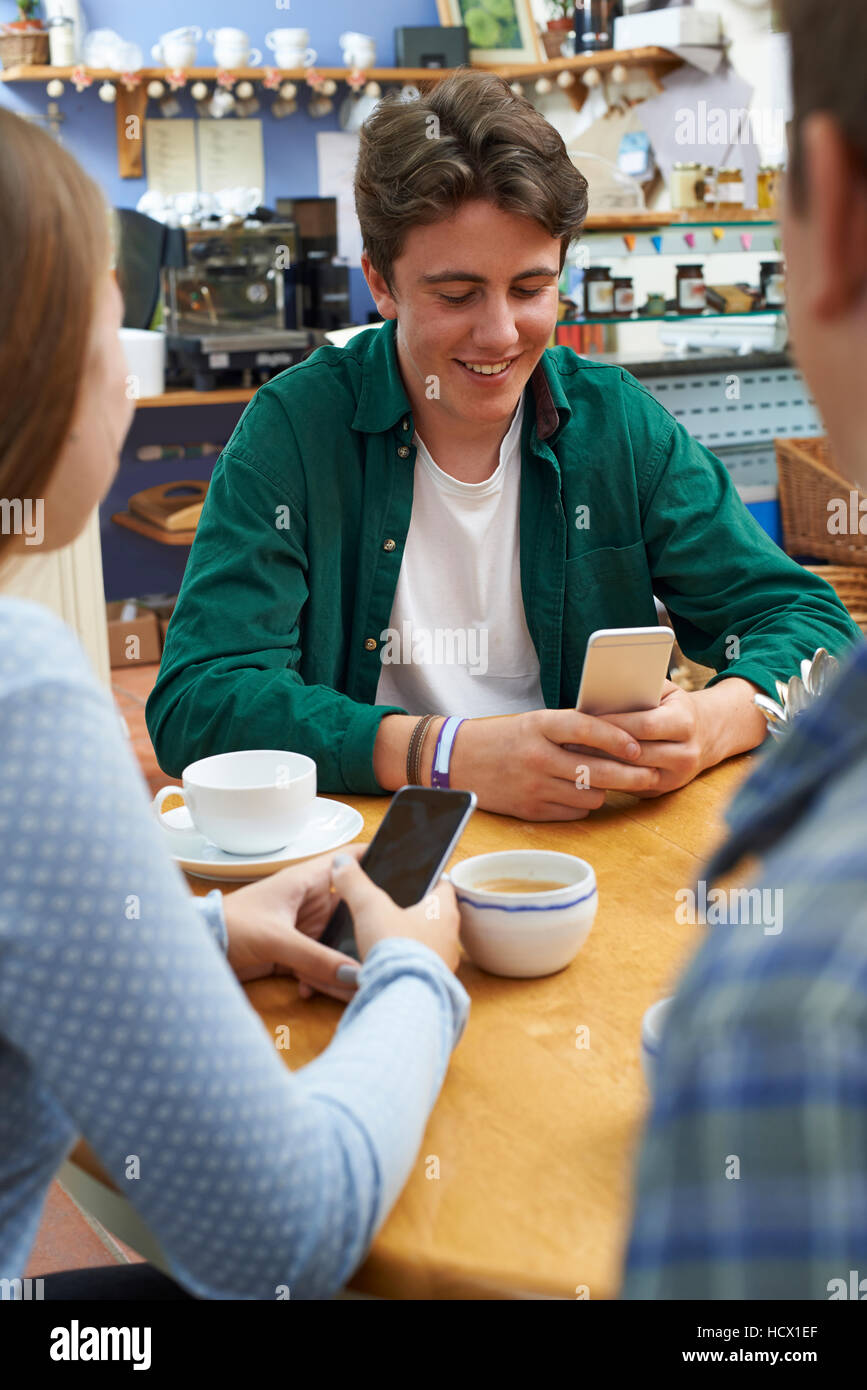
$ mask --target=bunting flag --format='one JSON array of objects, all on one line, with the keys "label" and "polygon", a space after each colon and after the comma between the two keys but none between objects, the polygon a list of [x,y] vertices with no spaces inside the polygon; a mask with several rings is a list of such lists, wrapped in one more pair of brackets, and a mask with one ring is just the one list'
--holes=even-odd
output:
[{"label": "bunting flag", "polygon": [[634,251],[637,239],[635,234],[623,234],[623,240],[628,250],[631,254]]},{"label": "bunting flag", "polygon": [[690,249],[695,249],[696,241],[695,233],[689,232],[683,235],[685,242]]},{"label": "bunting flag", "polygon": [[782,240],[779,236],[774,238],[774,247],[776,252],[782,252]]},{"label": "bunting flag", "polygon": [[751,248],[754,234],[747,232],[741,234],[740,240],[744,251],[748,252]]},{"label": "bunting flag", "polygon": [[718,227],[714,227],[712,230],[712,235],[715,241],[718,242],[725,238],[725,229]]},{"label": "bunting flag", "polygon": [[651,242],[658,254],[661,253],[662,249],[663,239],[661,235],[655,235],[651,237]]}]

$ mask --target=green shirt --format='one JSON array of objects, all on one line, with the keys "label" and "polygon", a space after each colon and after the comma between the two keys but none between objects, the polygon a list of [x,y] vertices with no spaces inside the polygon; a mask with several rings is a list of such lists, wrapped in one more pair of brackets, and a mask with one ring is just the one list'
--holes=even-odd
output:
[{"label": "green shirt", "polygon": [[[146,715],[161,768],[174,777],[198,757],[250,747],[292,749],[315,758],[321,792],[382,793],[372,768],[373,748],[380,719],[401,709],[374,704],[395,590],[411,516],[415,457],[413,416],[397,364],[394,321],[357,335],[346,348],[324,347],[257,390],[216,464]],[[542,690],[547,708],[574,708],[587,638],[597,628],[657,624],[654,593],[666,604],[685,654],[720,673],[748,678],[773,696],[775,678],[788,679],[819,645],[840,655],[861,635],[829,586],[785,556],[743,506],[723,464],[689,434],[635,379],[617,366],[593,364],[562,347],[545,351],[525,393],[520,500],[521,585],[527,624],[539,658]]]}]

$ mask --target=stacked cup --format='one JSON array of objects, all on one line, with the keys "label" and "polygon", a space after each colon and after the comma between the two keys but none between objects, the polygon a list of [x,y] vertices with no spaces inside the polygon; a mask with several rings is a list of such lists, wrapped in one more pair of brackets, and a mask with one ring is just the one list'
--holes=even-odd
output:
[{"label": "stacked cup", "polygon": [[262,52],[257,49],[251,49],[249,36],[242,30],[230,27],[223,27],[215,30],[209,30],[206,35],[206,41],[213,46],[215,63],[219,68],[231,70],[240,68],[258,66],[262,61]]},{"label": "stacked cup", "polygon": [[309,30],[302,28],[281,28],[270,31],[265,37],[265,46],[274,52],[276,66],[281,69],[311,68],[316,61],[317,51],[309,46]]}]

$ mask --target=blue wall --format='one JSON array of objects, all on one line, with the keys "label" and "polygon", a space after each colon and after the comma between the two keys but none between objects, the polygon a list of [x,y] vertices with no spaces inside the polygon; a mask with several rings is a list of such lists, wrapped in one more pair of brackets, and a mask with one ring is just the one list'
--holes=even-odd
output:
[{"label": "blue wall", "polygon": [[[148,0],[146,4],[122,3],[117,0],[82,0],[88,29],[109,28],[141,46],[146,66],[154,64],[149,50],[162,34],[182,24],[199,25],[203,31],[224,25],[244,28],[265,59],[272,57],[264,42],[265,34],[275,27],[307,27],[321,67],[343,66],[338,37],[347,30],[360,30],[376,38],[378,66],[394,66],[394,27],[438,24],[436,0],[317,0],[292,0],[286,8],[272,0]],[[262,105],[255,118],[263,121],[266,174],[265,203],[272,206],[277,196],[308,196],[318,194],[315,132],[340,129],[336,113],[348,89],[340,84],[333,113],[314,121],[306,112],[307,94],[302,93],[298,112],[278,121],[268,111],[273,96],[256,91]],[[95,85],[79,95],[70,83],[59,103],[64,119],[62,142],[98,180],[113,206],[133,207],[146,189],[146,179],[120,179],[117,168],[114,110],[98,99]],[[44,112],[47,101],[44,84],[0,84],[0,102],[23,113]],[[374,307],[360,269],[351,271],[352,313],[358,322],[366,322]],[[198,66],[213,65],[212,49],[203,37],[198,47]],[[0,0],[0,22],[18,17],[13,0]],[[197,114],[187,91],[180,96],[183,118]],[[148,117],[160,116],[156,102],[148,105]]]},{"label": "blue wall", "polygon": [[[279,8],[274,0],[146,0],[143,5],[113,0],[85,0],[82,7],[89,29],[110,28],[142,46],[145,67],[153,63],[149,51],[162,33],[183,24],[198,24],[203,30],[224,25],[244,28],[265,57],[264,35],[274,27],[307,27],[321,67],[343,66],[338,37],[347,30],[361,30],[377,39],[377,65],[394,66],[393,29],[400,25],[437,25],[437,0],[292,0],[289,9]],[[168,548],[113,525],[111,512],[125,510],[130,493],[175,478],[209,477],[215,458],[147,464],[135,461],[135,449],[143,443],[221,442],[228,438],[243,406],[206,406],[138,411],[124,448],[117,478],[100,510],[106,598],[111,599],[178,589],[189,552],[186,548]],[[307,116],[305,92],[297,113],[277,122],[268,114],[272,95],[260,96],[266,168],[265,203],[271,205],[277,196],[317,195],[316,131],[340,129],[336,111],[347,90],[341,83],[332,114],[316,121]],[[146,180],[123,180],[118,177],[114,110],[99,101],[95,85],[80,95],[70,83],[59,103],[64,119],[62,141],[102,186],[113,206],[133,207],[146,189]],[[0,103],[23,113],[45,112],[47,101],[44,84],[0,84]],[[360,270],[351,270],[352,312],[358,322],[365,323],[374,306]],[[198,47],[198,66],[213,65],[212,49],[203,38]],[[0,0],[0,22],[17,17],[13,0]],[[196,115],[189,93],[181,93],[182,117]],[[159,117],[156,103],[149,103],[148,116]]]}]

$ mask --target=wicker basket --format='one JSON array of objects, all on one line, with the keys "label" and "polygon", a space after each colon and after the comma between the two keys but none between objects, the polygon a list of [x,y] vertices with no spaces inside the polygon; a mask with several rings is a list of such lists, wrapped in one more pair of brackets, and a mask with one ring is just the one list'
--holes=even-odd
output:
[{"label": "wicker basket", "polygon": [[[849,515],[851,493],[856,493],[856,508],[864,499],[856,488],[837,471],[831,458],[828,442],[824,437],[775,440],[784,548],[789,555],[814,557],[845,565],[867,566],[867,535],[861,534],[856,525],[849,534],[835,535],[829,529],[833,509],[829,512],[829,502],[842,499]],[[867,504],[862,512],[856,511],[857,518],[867,514]]]},{"label": "wicker basket", "polygon": [[830,584],[856,624],[867,634],[867,569],[851,565],[821,565],[803,567],[826,580]]},{"label": "wicker basket", "polygon": [[4,68],[10,68],[22,65],[44,65],[49,63],[49,36],[47,31],[34,29],[10,31],[6,25],[0,25],[0,64]]}]

